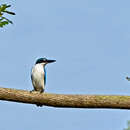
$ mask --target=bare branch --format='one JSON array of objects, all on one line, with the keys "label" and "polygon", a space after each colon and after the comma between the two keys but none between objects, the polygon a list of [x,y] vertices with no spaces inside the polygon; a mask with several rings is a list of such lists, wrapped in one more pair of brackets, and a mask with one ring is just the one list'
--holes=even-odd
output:
[{"label": "bare branch", "polygon": [[0,100],[4,100],[9,101],[18,102],[32,104],[42,104],[47,106],[72,108],[104,108],[121,109],[130,109],[130,96],[123,96],[113,95],[109,96],[101,95],[71,95],[57,94],[53,94],[45,93],[41,94],[36,92],[30,93],[29,91],[12,89],[6,88],[0,88]]}]

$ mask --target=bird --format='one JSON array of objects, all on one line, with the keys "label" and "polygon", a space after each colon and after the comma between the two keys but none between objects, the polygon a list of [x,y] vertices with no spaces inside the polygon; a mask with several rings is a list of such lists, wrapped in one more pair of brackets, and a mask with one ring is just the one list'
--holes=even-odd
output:
[{"label": "bird", "polygon": [[[44,92],[46,83],[46,67],[45,67],[48,63],[52,63],[57,61],[55,60],[51,60],[44,58],[40,58],[36,60],[35,64],[32,68],[31,72],[31,76],[32,84],[34,89],[31,91],[30,90],[31,93],[35,91],[35,92],[39,92],[40,94]],[[44,105],[37,103],[36,105],[41,107],[42,106]]]},{"label": "bird", "polygon": [[[45,89],[46,81],[46,66],[48,63],[52,63],[57,61],[55,60],[50,60],[46,58],[40,58],[36,60],[35,64],[32,68],[31,73],[31,78],[33,87],[34,89],[30,92],[36,91],[40,93],[43,93]],[[37,106],[42,106],[39,104],[37,104]]]},{"label": "bird", "polygon": [[44,92],[45,87],[46,83],[46,70],[45,66],[49,63],[52,63],[56,61],[57,60],[51,60],[44,58],[40,58],[38,59],[37,59],[35,64],[32,68],[31,74],[31,78],[34,89],[34,91],[39,91],[40,93]]}]

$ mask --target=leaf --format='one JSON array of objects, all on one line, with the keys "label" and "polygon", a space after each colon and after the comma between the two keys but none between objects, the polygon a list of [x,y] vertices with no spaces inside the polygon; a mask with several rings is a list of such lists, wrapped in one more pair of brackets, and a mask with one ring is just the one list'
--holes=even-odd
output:
[{"label": "leaf", "polygon": [[0,17],[2,17],[3,13],[0,12]]},{"label": "leaf", "polygon": [[14,12],[7,11],[2,11],[4,12],[12,15],[16,15],[15,14]]},{"label": "leaf", "polygon": [[7,8],[11,7],[11,5],[6,5],[6,9]]},{"label": "leaf", "polygon": [[1,22],[0,23],[0,27],[4,27],[2,26],[9,24],[9,22],[5,21]]},{"label": "leaf", "polygon": [[3,16],[0,20],[1,22],[3,20]]},{"label": "leaf", "polygon": [[2,16],[6,13],[11,15],[15,15],[15,13],[10,11],[5,10],[10,7],[11,7],[11,5],[3,4],[0,6],[0,27],[2,27],[10,23],[13,24],[13,22],[5,17]]},{"label": "leaf", "polygon": [[0,7],[0,11],[2,12],[6,10],[6,8],[12,7],[10,6],[12,5],[2,4]]},{"label": "leaf", "polygon": [[13,24],[13,22],[8,19],[4,17],[1,17],[4,19],[9,23]]},{"label": "leaf", "polygon": [[7,5],[5,4],[4,4],[0,6],[0,11],[2,12],[6,9]]}]

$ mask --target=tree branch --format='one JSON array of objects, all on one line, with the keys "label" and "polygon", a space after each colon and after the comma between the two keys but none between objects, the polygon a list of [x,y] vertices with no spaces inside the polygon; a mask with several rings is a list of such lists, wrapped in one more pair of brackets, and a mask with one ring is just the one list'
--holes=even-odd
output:
[{"label": "tree branch", "polygon": [[37,92],[34,92],[30,93],[30,91],[20,90],[13,89],[7,88],[0,88],[0,100],[3,100],[17,102],[31,104],[40,104],[48,106],[70,108],[104,108],[121,109],[130,109],[130,96],[123,96],[113,95],[109,96],[101,95],[71,95],[57,94],[53,94],[45,93],[41,94]]}]

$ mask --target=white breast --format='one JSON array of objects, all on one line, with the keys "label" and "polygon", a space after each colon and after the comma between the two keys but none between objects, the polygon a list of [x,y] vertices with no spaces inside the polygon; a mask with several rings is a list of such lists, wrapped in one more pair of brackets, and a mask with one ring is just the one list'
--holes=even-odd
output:
[{"label": "white breast", "polygon": [[43,92],[44,90],[44,68],[42,67],[45,67],[41,64],[36,64],[32,69],[31,77],[33,86],[35,91],[38,91]]}]

